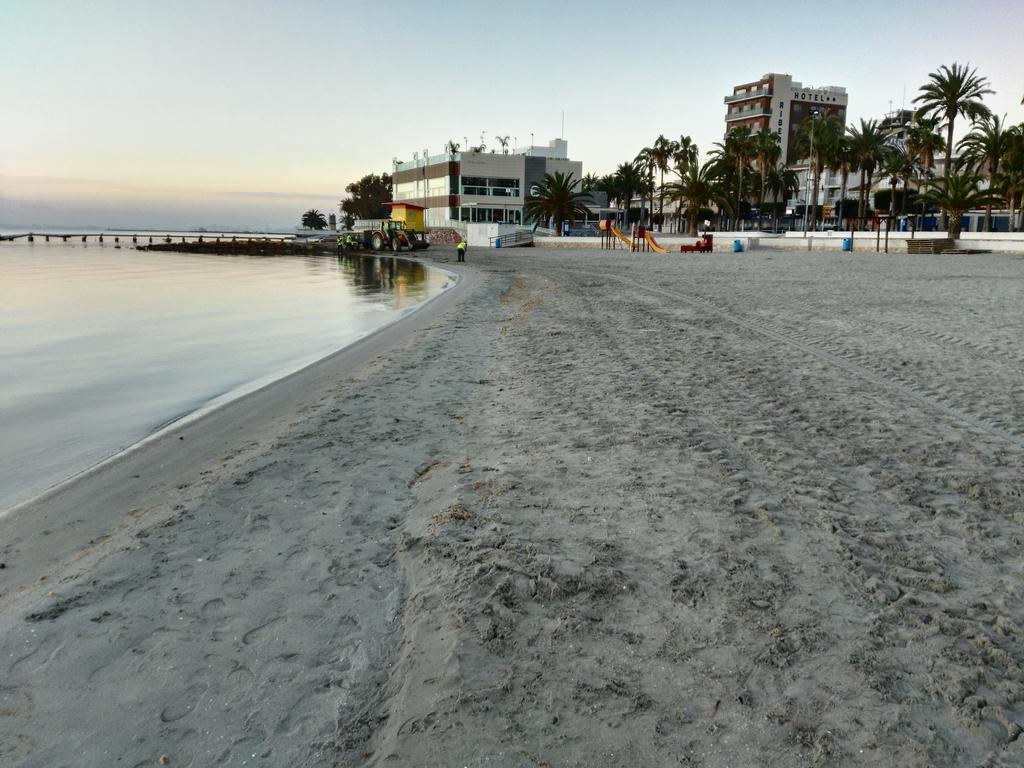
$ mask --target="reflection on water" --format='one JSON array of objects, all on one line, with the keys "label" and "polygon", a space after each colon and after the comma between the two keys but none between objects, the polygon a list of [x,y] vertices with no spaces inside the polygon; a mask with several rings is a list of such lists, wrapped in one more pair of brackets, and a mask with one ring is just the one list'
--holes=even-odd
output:
[{"label": "reflection on water", "polygon": [[348,255],[338,257],[338,262],[344,272],[349,275],[354,285],[361,290],[393,292],[399,305],[418,295],[427,278],[427,270],[422,263],[383,256],[371,256]]},{"label": "reflection on water", "polygon": [[448,274],[417,263],[385,257],[254,256],[153,253],[97,244],[29,243],[0,243],[0,510],[30,497],[147,436],[162,425],[302,366],[376,330],[449,284]]}]

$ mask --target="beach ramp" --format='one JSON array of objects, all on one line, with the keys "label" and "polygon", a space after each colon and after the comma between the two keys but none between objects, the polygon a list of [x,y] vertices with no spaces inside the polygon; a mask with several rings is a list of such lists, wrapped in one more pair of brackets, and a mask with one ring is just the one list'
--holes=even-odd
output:
[{"label": "beach ramp", "polygon": [[613,226],[611,228],[612,233],[620,240],[631,250],[633,249],[633,244],[630,238],[625,235],[619,230]]},{"label": "beach ramp", "polygon": [[668,249],[661,246],[657,243],[653,236],[650,232],[645,232],[645,238],[650,247],[653,252],[660,253],[667,253]]}]

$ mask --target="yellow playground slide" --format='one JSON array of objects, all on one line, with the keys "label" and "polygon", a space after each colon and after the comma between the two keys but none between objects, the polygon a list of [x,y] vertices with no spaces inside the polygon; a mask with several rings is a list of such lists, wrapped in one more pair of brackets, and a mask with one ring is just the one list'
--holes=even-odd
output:
[{"label": "yellow playground slide", "polygon": [[653,252],[660,253],[668,253],[668,249],[661,246],[657,243],[650,232],[645,232],[645,238],[650,247]]},{"label": "yellow playground slide", "polygon": [[612,233],[620,240],[632,251],[633,244],[630,238],[625,235],[619,230],[613,226],[611,228]]}]

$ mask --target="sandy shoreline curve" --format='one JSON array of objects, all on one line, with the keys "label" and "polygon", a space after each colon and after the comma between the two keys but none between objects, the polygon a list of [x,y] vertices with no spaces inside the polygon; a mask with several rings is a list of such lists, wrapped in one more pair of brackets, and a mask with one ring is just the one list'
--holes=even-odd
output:
[{"label": "sandy shoreline curve", "polygon": [[[0,573],[0,611],[11,592],[25,593],[29,583],[38,579],[73,548],[109,539],[117,521],[106,516],[93,499],[105,499],[112,485],[119,499],[135,498],[130,516],[131,525],[139,524],[151,493],[144,490],[152,481],[154,465],[162,472],[187,473],[214,460],[211,454],[228,451],[225,445],[218,450],[216,439],[229,424],[240,432],[258,433],[280,427],[274,425],[294,410],[307,406],[301,391],[313,392],[346,369],[357,368],[396,340],[396,334],[411,333],[422,324],[411,319],[450,292],[460,293],[467,275],[455,265],[429,265],[450,276],[453,284],[436,296],[394,317],[385,325],[331,353],[270,379],[262,378],[241,388],[241,392],[226,399],[222,396],[178,418],[114,454],[86,468],[32,498],[0,511],[0,559],[6,567]],[[35,545],[24,543],[33,530],[47,532],[46,552],[56,551],[49,560],[21,564],[11,552],[24,546],[37,554]],[[84,530],[60,531],[59,539],[68,543],[55,545],[53,529],[68,525],[68,521],[86,523]],[[187,451],[181,451],[186,429],[190,441]],[[91,507],[87,523],[80,510]]]},{"label": "sandy shoreline curve", "polygon": [[[471,249],[460,284],[366,343],[214,413],[55,497],[38,526],[0,524],[0,763],[26,768],[57,765],[505,766],[1024,765],[1024,319],[1019,310],[1024,262],[1020,255],[921,256],[744,253],[695,256]],[[431,249],[431,259],[445,265],[454,254]]]}]

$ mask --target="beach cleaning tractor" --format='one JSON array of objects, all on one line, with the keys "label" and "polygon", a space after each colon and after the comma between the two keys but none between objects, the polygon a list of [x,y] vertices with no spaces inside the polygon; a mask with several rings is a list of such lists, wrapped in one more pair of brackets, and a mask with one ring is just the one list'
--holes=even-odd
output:
[{"label": "beach cleaning tractor", "polygon": [[430,244],[425,229],[423,207],[407,203],[391,202],[384,204],[391,208],[391,218],[381,220],[357,220],[351,233],[358,247],[376,251],[389,250],[396,253],[404,249],[412,251],[427,249]]}]

